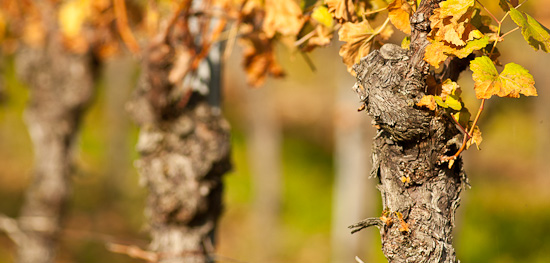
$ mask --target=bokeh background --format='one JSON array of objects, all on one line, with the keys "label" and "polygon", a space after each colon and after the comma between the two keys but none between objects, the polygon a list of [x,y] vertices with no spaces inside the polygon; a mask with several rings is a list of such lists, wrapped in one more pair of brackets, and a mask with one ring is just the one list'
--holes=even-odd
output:
[{"label": "bokeh background", "polygon": [[[360,103],[351,89],[354,82],[338,55],[339,41],[334,41],[329,47],[316,50],[309,56],[316,70],[311,68],[301,55],[290,53],[281,46],[277,53],[288,75],[283,79],[271,79],[260,89],[248,88],[241,68],[240,49],[233,50],[224,68],[224,114],[232,125],[233,171],[225,177],[225,211],[219,225],[216,258],[219,262],[317,262],[354,262],[356,256],[368,263],[387,262],[381,252],[378,229],[372,228],[350,235],[347,226],[367,217],[381,214],[381,201],[375,186],[378,179],[370,179],[370,145],[374,130],[366,113],[355,111]],[[515,62],[527,68],[534,76],[539,96],[519,99],[495,98],[488,101],[480,123],[483,134],[482,150],[471,149],[463,154],[471,188],[464,190],[457,216],[454,242],[461,262],[550,262],[550,55],[530,48],[517,30],[499,45],[502,63]],[[139,184],[139,177],[131,164],[138,157],[134,148],[137,138],[137,129],[123,109],[139,75],[139,62],[129,55],[111,59],[104,67],[97,83],[99,91],[85,118],[75,151],[76,163],[72,201],[61,242],[58,262],[141,262],[128,256],[108,252],[105,244],[116,243],[145,247],[148,243],[143,208],[147,192]],[[2,60],[0,94],[0,213],[16,218],[32,171],[33,155],[30,141],[22,117],[28,94],[26,87],[15,77],[13,58]],[[521,8],[550,28],[550,0],[532,0]],[[474,97],[470,71],[465,71],[459,80],[467,108],[474,113],[480,103]],[[0,263],[13,261],[14,244],[4,234],[0,234]],[[497,1],[485,1],[489,9],[500,15]],[[503,33],[513,28],[513,23],[505,23]],[[399,43],[399,35],[392,41]]]}]

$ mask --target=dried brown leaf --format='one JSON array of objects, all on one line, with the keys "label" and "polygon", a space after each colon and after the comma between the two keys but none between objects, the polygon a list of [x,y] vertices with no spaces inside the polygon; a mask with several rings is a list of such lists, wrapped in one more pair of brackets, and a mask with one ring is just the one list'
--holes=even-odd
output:
[{"label": "dried brown leaf", "polygon": [[304,20],[302,17],[302,12],[298,4],[293,0],[266,0],[265,7],[266,16],[263,25],[263,30],[268,38],[271,38],[278,32],[283,35],[297,35],[302,27]]},{"label": "dried brown leaf", "polygon": [[354,5],[352,0],[325,0],[325,4],[327,4],[329,12],[333,15],[337,22],[341,23],[348,22],[357,22],[357,17],[355,11]]}]

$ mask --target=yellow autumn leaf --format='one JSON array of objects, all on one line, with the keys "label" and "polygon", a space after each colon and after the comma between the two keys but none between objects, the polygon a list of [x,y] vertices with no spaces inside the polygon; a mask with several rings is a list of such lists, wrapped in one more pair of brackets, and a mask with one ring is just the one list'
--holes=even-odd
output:
[{"label": "yellow autumn leaf", "polygon": [[366,41],[371,37],[374,32],[367,20],[362,21],[364,22],[358,23],[345,22],[339,32],[339,40],[346,42],[340,49],[339,54],[342,58],[347,67],[350,73],[353,65],[359,62],[361,58],[365,56],[369,53],[371,49],[372,41]]},{"label": "yellow autumn leaf", "polygon": [[263,30],[268,38],[273,38],[276,32],[278,32],[283,35],[297,35],[302,27],[304,21],[300,7],[294,0],[265,0],[265,10],[266,14],[263,25]]},{"label": "yellow autumn leaf", "polygon": [[60,26],[61,30],[66,37],[71,38],[75,38],[79,35],[83,25],[88,15],[90,10],[88,1],[73,0],[73,1],[64,2],[60,7],[58,17],[58,22]]},{"label": "yellow autumn leaf", "polygon": [[352,0],[325,0],[325,4],[328,6],[328,10],[339,23],[350,22],[357,22],[357,17],[355,13],[355,8]]},{"label": "yellow autumn leaf", "polygon": [[530,75],[526,69],[519,65],[514,63],[510,63],[506,64],[503,71],[499,74],[493,62],[487,56],[483,56],[477,58],[470,63],[470,68],[473,72],[472,77],[475,82],[474,87],[477,99],[489,99],[491,96],[496,95],[500,97],[505,97],[518,98],[520,93],[526,96],[538,96],[534,84],[534,80],[531,74]]},{"label": "yellow autumn leaf", "polygon": [[475,0],[448,0],[440,3],[440,15],[439,13],[440,18],[448,18],[454,22],[458,22],[462,17],[464,15],[468,12],[473,8],[475,4]]},{"label": "yellow autumn leaf", "polygon": [[411,28],[409,20],[411,12],[411,6],[404,0],[395,0],[387,6],[389,11],[388,16],[393,25],[398,29],[402,31],[407,34],[410,34]]},{"label": "yellow autumn leaf", "polygon": [[472,137],[466,142],[466,149],[469,149],[470,146],[474,144],[476,144],[477,149],[480,150],[479,146],[483,140],[481,134],[482,134],[478,126],[476,125],[472,133]]},{"label": "yellow autumn leaf", "polygon": [[435,99],[433,95],[426,95],[421,98],[421,99],[416,105],[420,107],[425,107],[433,111],[436,107],[436,104]]},{"label": "yellow autumn leaf", "polygon": [[489,43],[489,39],[486,35],[484,37],[467,42],[465,46],[461,47],[457,46],[446,45],[445,42],[435,41],[426,47],[426,51],[425,53],[424,60],[434,67],[438,68],[440,63],[444,61],[448,56],[453,55],[457,57],[462,58],[466,57],[470,54],[475,50],[479,50],[485,47]]}]

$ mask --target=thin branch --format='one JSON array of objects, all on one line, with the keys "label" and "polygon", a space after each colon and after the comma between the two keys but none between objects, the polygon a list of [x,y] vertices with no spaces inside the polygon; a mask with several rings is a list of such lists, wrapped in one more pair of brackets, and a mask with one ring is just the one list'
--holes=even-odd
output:
[{"label": "thin branch", "polygon": [[371,11],[360,14],[365,17],[366,16],[367,16],[383,11],[387,9],[388,9],[389,5],[387,6],[386,7]]},{"label": "thin branch", "polygon": [[16,244],[19,246],[23,245],[22,244],[22,239],[24,236],[24,234],[19,227],[17,220],[14,219],[7,216],[3,214],[0,214],[0,231],[1,231],[5,232],[10,239]]},{"label": "thin branch", "polygon": [[502,39],[507,35],[521,28],[519,26],[505,33],[501,36],[500,35],[500,39]]},{"label": "thin branch", "polygon": [[484,8],[485,11],[500,25],[501,23],[486,7],[478,0],[475,1],[483,8]]},{"label": "thin branch", "polygon": [[[236,41],[238,32],[239,30],[239,24],[238,22],[234,22],[230,28],[227,40],[227,44],[225,48],[224,49],[223,59],[226,60],[229,58],[233,49],[233,47]],[[219,38],[223,37],[221,35],[223,34],[220,34]]]},{"label": "thin branch", "polygon": [[371,227],[372,226],[376,226],[379,228],[383,227],[383,223],[381,219],[377,217],[371,217],[373,218],[368,218],[361,221],[348,227],[348,228],[352,230],[351,232],[352,234],[357,232],[365,228]]},{"label": "thin branch", "polygon": [[362,43],[361,47],[366,44],[373,40],[374,38],[375,37],[381,33],[387,25],[390,20],[389,17],[384,21],[384,22],[382,26],[380,27],[378,31],[374,33],[366,40]]},{"label": "thin branch", "polygon": [[107,243],[106,246],[107,250],[108,250],[115,253],[124,254],[134,258],[146,260],[152,262],[158,262],[159,258],[158,253],[144,250],[134,245],[125,245],[113,243]]},{"label": "thin branch", "polygon": [[317,32],[315,29],[313,30],[307,34],[305,35],[294,43],[295,46],[299,46],[315,35],[316,31]]},{"label": "thin branch", "polygon": [[114,0],[114,8],[117,24],[116,22],[117,28],[123,41],[130,51],[135,54],[140,54],[140,47],[131,30],[128,24],[128,22],[125,1],[123,0]]},{"label": "thin branch", "polygon": [[450,161],[455,159],[463,152],[466,147],[468,140],[472,137],[474,129],[484,108],[484,106],[486,99],[482,99],[482,101],[475,118],[473,123],[467,136],[464,137],[463,142],[459,150],[452,156],[445,156],[441,158],[441,161]]},{"label": "thin branch", "polygon": [[309,56],[304,52],[300,52],[300,53],[312,71],[312,72],[316,72],[316,68],[313,62]]}]

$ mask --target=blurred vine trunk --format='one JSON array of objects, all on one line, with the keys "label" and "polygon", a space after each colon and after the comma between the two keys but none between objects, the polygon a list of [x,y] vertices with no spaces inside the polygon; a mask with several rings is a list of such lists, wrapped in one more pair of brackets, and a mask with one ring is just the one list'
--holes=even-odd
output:
[{"label": "blurred vine trunk", "polygon": [[[367,112],[374,120],[378,129],[374,141],[372,174],[381,180],[377,188],[381,191],[384,212],[381,217],[369,218],[355,225],[356,231],[365,227],[376,225],[380,227],[382,250],[389,262],[430,262],[453,263],[458,262],[452,243],[455,212],[459,204],[459,195],[466,181],[461,156],[457,158],[452,166],[447,162],[441,162],[441,157],[453,155],[461,146],[463,135],[456,126],[453,120],[444,114],[440,114],[415,106],[414,102],[424,96],[429,66],[423,59],[426,47],[429,43],[426,36],[430,29],[429,19],[434,9],[438,7],[439,0],[423,0],[410,20],[412,28],[410,49],[406,50],[396,45],[387,44],[363,58],[354,68],[357,78],[357,83],[354,89],[365,104]],[[464,61],[454,58],[446,62],[443,72],[435,77],[456,79],[464,67]]]},{"label": "blurred vine trunk", "polygon": [[[148,188],[149,193],[145,212],[149,220],[149,231],[152,238],[150,249],[155,253],[157,262],[172,262],[199,263],[212,262],[214,258],[214,234],[222,208],[222,177],[230,168],[230,126],[221,114],[220,105],[221,79],[221,45],[214,43],[208,55],[198,66],[196,70],[186,72],[181,82],[173,82],[172,74],[180,69],[180,60],[189,62],[187,55],[202,53],[198,48],[207,48],[193,43],[201,43],[199,37],[207,33],[198,29],[199,22],[188,22],[189,1],[182,5],[184,9],[177,17],[168,34],[160,33],[150,41],[143,53],[142,73],[136,90],[128,106],[140,129],[137,147],[141,157],[134,163],[141,177],[141,183]],[[193,34],[186,32],[186,25],[196,25]],[[188,37],[193,37],[192,43],[183,41]]]},{"label": "blurred vine trunk", "polygon": [[273,90],[271,89],[261,88],[263,89],[246,90],[246,97],[248,106],[247,113],[248,125],[247,129],[248,161],[253,180],[254,198],[255,229],[264,229],[255,234],[255,238],[258,249],[254,254],[258,256],[256,260],[264,262],[270,262],[275,258],[280,247],[279,237],[280,227],[279,220],[280,216],[282,188],[281,156],[282,134],[280,124],[277,118]]},{"label": "blurred vine trunk", "polygon": [[60,35],[51,16],[56,11],[48,9],[52,6],[44,4],[43,9],[47,34],[45,44],[40,47],[22,47],[16,55],[16,70],[21,79],[28,83],[30,91],[30,100],[25,111],[25,120],[33,144],[35,164],[31,183],[26,192],[25,199],[18,220],[21,234],[17,241],[17,263],[52,263],[54,259],[66,208],[70,196],[74,141],[84,112],[94,94],[94,69],[92,57],[88,54],[72,54],[63,47]]}]

